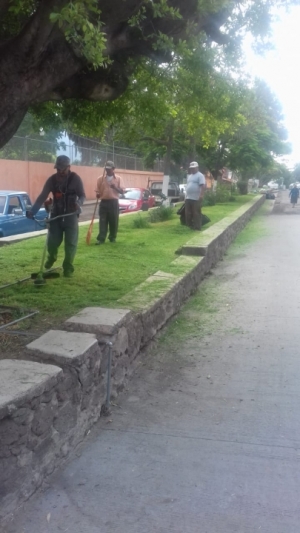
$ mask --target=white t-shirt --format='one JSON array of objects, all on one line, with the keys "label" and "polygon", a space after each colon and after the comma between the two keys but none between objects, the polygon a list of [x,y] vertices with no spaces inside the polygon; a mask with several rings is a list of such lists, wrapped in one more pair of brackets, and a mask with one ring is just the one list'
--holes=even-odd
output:
[{"label": "white t-shirt", "polygon": [[198,171],[198,172],[194,174],[190,174],[187,176],[186,197],[186,199],[193,200],[199,200],[200,196],[201,188],[201,186],[205,186],[206,183],[204,175]]}]

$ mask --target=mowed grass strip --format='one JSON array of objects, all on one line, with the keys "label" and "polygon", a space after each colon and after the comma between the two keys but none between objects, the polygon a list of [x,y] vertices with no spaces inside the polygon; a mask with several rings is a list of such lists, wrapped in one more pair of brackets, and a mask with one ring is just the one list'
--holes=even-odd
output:
[{"label": "mowed grass strip", "polygon": [[[140,213],[129,216],[120,217],[118,237],[116,243],[107,242],[103,245],[95,246],[99,223],[95,221],[91,246],[86,245],[85,239],[88,226],[81,227],[77,254],[74,262],[75,272],[71,279],[61,278],[47,280],[45,285],[38,289],[31,280],[0,291],[0,304],[40,310],[39,319],[49,319],[49,325],[60,319],[65,319],[87,306],[117,307],[117,299],[123,296],[158,270],[169,271],[171,262],[175,259],[175,250],[195,234],[188,228],[181,225],[175,207],[173,218],[165,222],[152,224],[146,228],[135,228],[133,222],[136,217],[147,217],[148,213]],[[1,285],[21,279],[39,270],[45,239],[45,235],[0,248],[0,257]],[[247,202],[249,196],[236,197],[236,201],[211,207],[206,207],[202,210],[211,220],[204,230]],[[59,251],[57,266],[62,265],[63,255],[63,244]]]}]

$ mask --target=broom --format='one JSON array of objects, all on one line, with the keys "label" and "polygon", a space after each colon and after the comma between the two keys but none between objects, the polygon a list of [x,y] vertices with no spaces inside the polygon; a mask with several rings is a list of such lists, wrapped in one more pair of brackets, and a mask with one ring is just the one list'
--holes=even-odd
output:
[{"label": "broom", "polygon": [[[91,221],[86,237],[86,244],[88,244],[89,246],[91,239],[93,226],[96,212],[99,200],[98,197],[96,203],[95,207]],[[105,161],[105,165],[104,165],[102,178],[104,178],[106,163]]]},{"label": "broom", "polygon": [[99,200],[98,197],[96,203],[95,207],[91,221],[86,237],[86,242],[89,246],[91,239],[93,227],[96,211],[98,204]]}]

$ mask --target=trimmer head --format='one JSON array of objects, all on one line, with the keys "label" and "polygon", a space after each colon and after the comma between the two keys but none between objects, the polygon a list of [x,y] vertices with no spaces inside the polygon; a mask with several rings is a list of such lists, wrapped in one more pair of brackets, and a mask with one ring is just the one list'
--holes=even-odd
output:
[{"label": "trimmer head", "polygon": [[44,280],[43,276],[41,276],[37,277],[34,281],[34,284],[39,287],[45,285],[46,283],[45,278]]},{"label": "trimmer head", "polygon": [[[43,272],[42,274],[42,278],[45,279],[54,279],[60,277],[60,273],[58,272],[50,271],[48,272]],[[32,273],[30,278],[36,280],[40,275],[40,273]]]}]

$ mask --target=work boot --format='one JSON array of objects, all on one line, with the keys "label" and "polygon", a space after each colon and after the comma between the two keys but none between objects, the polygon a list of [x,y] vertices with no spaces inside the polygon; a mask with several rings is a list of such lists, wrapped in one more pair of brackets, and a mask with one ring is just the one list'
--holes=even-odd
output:
[{"label": "work boot", "polygon": [[71,278],[73,276],[73,272],[69,271],[64,271],[63,274],[63,276],[67,278]]},{"label": "work boot", "polygon": [[54,263],[55,262],[49,259],[45,262],[44,267],[47,271],[48,270],[53,266]]}]

